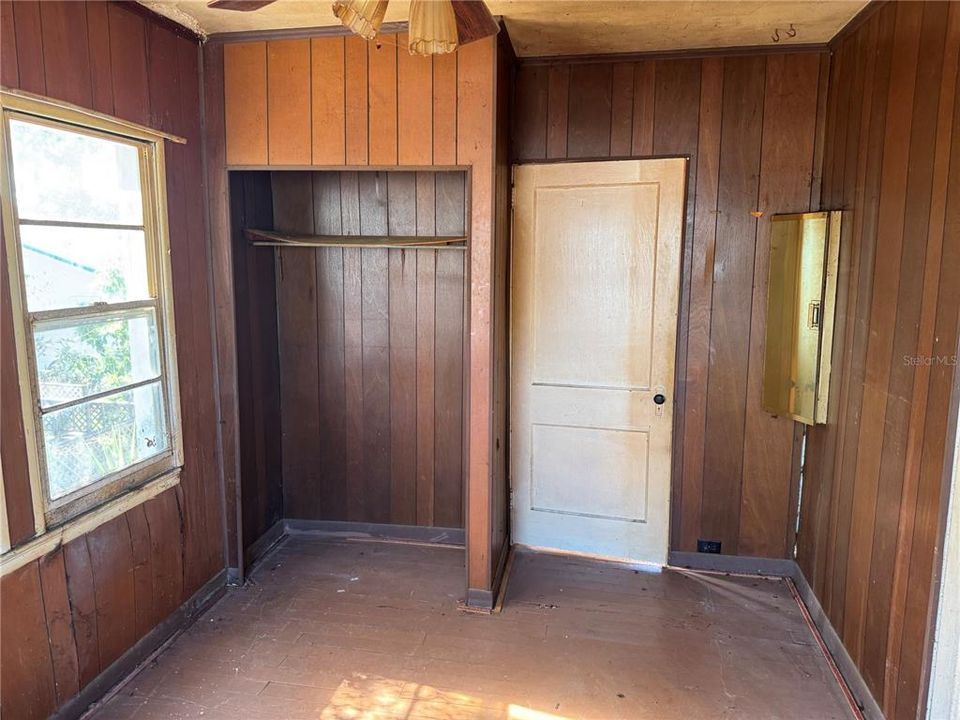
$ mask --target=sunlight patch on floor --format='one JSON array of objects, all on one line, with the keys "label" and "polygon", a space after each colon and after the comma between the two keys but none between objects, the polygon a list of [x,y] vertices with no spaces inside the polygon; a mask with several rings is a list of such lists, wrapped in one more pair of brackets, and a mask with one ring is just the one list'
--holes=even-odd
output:
[{"label": "sunlight patch on floor", "polygon": [[352,679],[343,680],[320,715],[321,720],[571,720],[566,717],[536,710],[515,704],[485,701],[464,693],[449,691],[418,683],[355,673]]}]

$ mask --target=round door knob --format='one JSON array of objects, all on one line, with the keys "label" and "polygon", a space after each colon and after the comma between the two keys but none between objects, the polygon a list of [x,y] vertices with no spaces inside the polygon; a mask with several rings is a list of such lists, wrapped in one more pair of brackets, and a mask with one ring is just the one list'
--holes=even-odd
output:
[{"label": "round door knob", "polygon": [[656,405],[663,405],[666,401],[666,397],[662,393],[658,393],[654,396],[653,400]]}]

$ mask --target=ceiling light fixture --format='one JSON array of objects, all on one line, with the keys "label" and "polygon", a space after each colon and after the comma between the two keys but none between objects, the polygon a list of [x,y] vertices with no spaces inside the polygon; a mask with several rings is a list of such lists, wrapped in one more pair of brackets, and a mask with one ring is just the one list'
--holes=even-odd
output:
[{"label": "ceiling light fixture", "polygon": [[334,15],[340,20],[342,24],[356,34],[368,40],[374,39],[383,22],[389,0],[335,0],[332,7]]}]

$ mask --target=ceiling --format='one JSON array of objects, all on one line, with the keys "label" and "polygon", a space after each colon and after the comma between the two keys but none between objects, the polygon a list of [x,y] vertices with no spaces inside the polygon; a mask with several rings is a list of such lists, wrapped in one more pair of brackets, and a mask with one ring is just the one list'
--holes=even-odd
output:
[{"label": "ceiling", "polygon": [[[485,0],[493,14],[502,16],[518,56],[543,56],[661,51],[783,44],[827,43],[868,1],[859,0]],[[231,32],[334,26],[339,24],[331,12],[331,0],[279,0],[252,13],[209,9],[205,0],[145,0],[141,3],[202,35]],[[410,0],[390,0],[385,22],[406,21]],[[778,28],[781,41],[776,44],[772,38]],[[786,35],[791,25],[796,31],[793,37]]]}]

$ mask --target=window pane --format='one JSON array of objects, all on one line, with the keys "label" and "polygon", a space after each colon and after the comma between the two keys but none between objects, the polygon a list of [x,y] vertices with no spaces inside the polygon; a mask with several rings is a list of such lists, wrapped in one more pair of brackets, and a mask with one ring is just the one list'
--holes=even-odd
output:
[{"label": "window pane", "polygon": [[21,243],[28,310],[36,311],[88,306],[98,302],[118,303],[150,298],[144,231],[38,226],[23,225],[20,229]]},{"label": "window pane", "polygon": [[159,350],[155,312],[150,309],[112,317],[99,317],[80,319],[61,320],[38,323],[34,333],[41,406],[47,407],[160,376]]},{"label": "window pane", "polygon": [[146,386],[50,413],[43,417],[43,428],[50,497],[56,499],[93,483],[110,474],[162,452],[168,445],[161,387],[158,382]]},{"label": "window pane", "polygon": [[95,222],[130,225],[143,225],[143,216],[138,148],[132,145],[29,122],[11,120],[10,129],[17,208],[20,219]]}]

